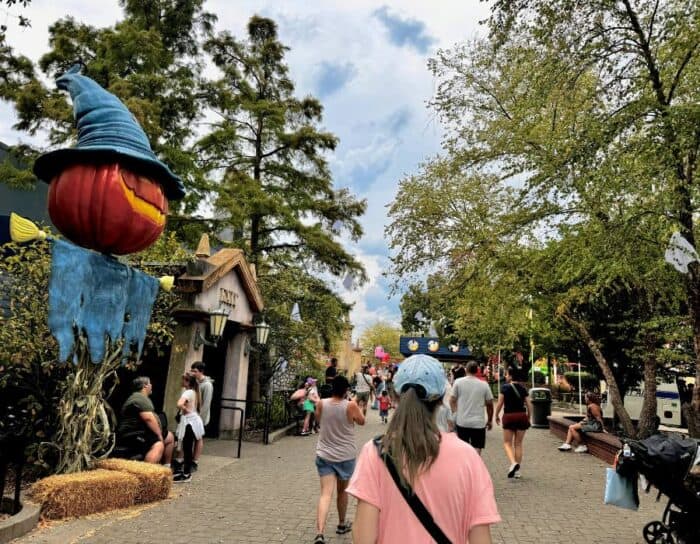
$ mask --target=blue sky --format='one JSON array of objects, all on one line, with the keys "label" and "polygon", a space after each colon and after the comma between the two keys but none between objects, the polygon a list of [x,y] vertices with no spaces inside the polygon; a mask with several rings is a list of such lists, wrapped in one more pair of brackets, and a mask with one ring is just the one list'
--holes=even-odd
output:
[{"label": "blue sky", "polygon": [[[488,17],[488,4],[475,0],[425,2],[412,0],[380,2],[364,0],[290,0],[280,1],[244,0],[209,0],[205,7],[219,16],[217,27],[243,37],[248,17],[257,13],[277,20],[281,41],[290,47],[287,59],[299,95],[312,94],[320,98],[325,108],[323,127],[339,136],[340,145],[329,159],[337,187],[349,187],[357,196],[368,200],[368,212],[362,220],[366,235],[356,244],[345,241],[346,245],[366,266],[370,280],[366,285],[351,292],[346,291],[338,281],[336,288],[345,299],[356,304],[351,316],[357,334],[377,320],[399,321],[398,297],[388,298],[388,280],[381,275],[388,267],[388,250],[384,234],[387,204],[392,201],[400,178],[416,170],[420,162],[439,151],[441,127],[426,106],[437,85],[426,67],[426,62],[437,50],[474,37],[481,31],[478,22]],[[117,0],[33,0],[26,12],[32,21],[32,29],[17,30],[9,18],[8,42],[35,60],[48,49],[47,26],[67,13],[89,24],[104,26],[113,24],[121,16]],[[32,139],[11,129],[15,121],[11,106],[0,103],[0,140],[9,144]]]}]

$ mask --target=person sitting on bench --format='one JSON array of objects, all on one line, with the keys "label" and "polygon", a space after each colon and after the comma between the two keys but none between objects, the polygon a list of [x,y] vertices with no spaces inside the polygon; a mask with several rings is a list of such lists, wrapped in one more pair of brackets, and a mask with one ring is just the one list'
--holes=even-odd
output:
[{"label": "person sitting on bench", "polygon": [[145,462],[154,463],[163,463],[170,467],[174,445],[174,435],[166,429],[162,429],[160,420],[149,397],[152,391],[152,385],[149,377],[136,377],[131,384],[133,392],[122,407],[120,420],[116,434],[116,449],[120,457],[133,458],[142,456]]},{"label": "person sitting on bench", "polygon": [[587,392],[584,397],[587,407],[587,417],[580,422],[569,426],[566,440],[562,445],[557,448],[561,451],[568,451],[572,449],[572,442],[579,444],[574,451],[577,453],[586,453],[588,449],[584,442],[584,434],[592,432],[604,432],[603,419],[599,396],[591,392]]}]

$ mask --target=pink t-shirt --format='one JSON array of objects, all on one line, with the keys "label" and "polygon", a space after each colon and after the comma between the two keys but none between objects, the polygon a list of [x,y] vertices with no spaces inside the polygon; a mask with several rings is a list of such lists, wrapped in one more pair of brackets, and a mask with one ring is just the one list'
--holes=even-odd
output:
[{"label": "pink t-shirt", "polygon": [[[451,541],[457,543],[468,543],[468,535],[471,528],[477,525],[497,523],[501,521],[495,501],[493,486],[489,473],[481,458],[470,445],[462,441],[453,433],[443,433],[438,456],[429,471],[419,476],[415,487],[415,491],[437,524]],[[363,447],[348,488],[348,493],[380,509],[378,541],[384,544],[399,543],[428,544],[434,541],[405,501],[379,455],[374,444],[370,441]]]}]

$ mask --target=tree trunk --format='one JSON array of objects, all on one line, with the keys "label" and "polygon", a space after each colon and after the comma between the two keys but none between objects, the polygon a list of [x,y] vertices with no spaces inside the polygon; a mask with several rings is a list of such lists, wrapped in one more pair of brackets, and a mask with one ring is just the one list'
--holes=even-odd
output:
[{"label": "tree trunk", "polygon": [[[644,380],[644,396],[642,408],[639,421],[637,427],[637,439],[642,439],[648,437],[656,431],[657,427],[656,420],[657,416],[656,381],[656,370],[657,362],[655,357],[651,355],[645,359],[643,372]],[[647,353],[652,354],[651,346]]]},{"label": "tree trunk", "polygon": [[636,435],[635,429],[630,417],[625,408],[614,376],[607,362],[598,345],[597,341],[593,338],[585,325],[575,319],[565,312],[563,317],[569,324],[584,340],[602,371],[608,387],[608,399],[612,404],[625,434],[633,439]]},{"label": "tree trunk", "polygon": [[689,311],[692,321],[694,346],[696,365],[696,379],[691,402],[685,411],[688,425],[689,436],[695,438],[700,438],[700,290],[698,287],[698,274],[699,268],[698,263],[691,263],[690,270],[686,282],[686,291],[688,295],[689,303]]},{"label": "tree trunk", "polygon": [[[252,350],[249,353],[249,371],[248,376],[247,399],[255,401],[260,400],[260,359],[259,354]],[[260,264],[259,256],[260,238],[260,230],[262,227],[262,217],[258,214],[252,214],[251,219],[250,246],[250,258],[253,263],[259,270]],[[253,166],[253,177],[258,184],[261,184],[263,155],[262,146],[262,131],[263,127],[262,118],[259,117],[257,121],[257,130],[255,133],[255,154]]]}]

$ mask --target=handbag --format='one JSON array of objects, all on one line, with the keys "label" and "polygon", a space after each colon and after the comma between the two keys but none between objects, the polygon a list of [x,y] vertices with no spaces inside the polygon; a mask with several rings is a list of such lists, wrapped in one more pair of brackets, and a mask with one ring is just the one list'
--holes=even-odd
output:
[{"label": "handbag", "polygon": [[626,477],[621,475],[613,468],[606,468],[606,483],[604,499],[604,503],[632,510],[637,510],[639,506],[639,500],[637,488],[637,481],[636,477]]},{"label": "handbag", "polygon": [[449,539],[436,523],[430,513],[420,499],[408,484],[402,484],[396,467],[391,457],[388,453],[382,451],[382,440],[383,436],[378,436],[373,441],[378,452],[399,490],[415,515],[437,544],[452,544]]}]

